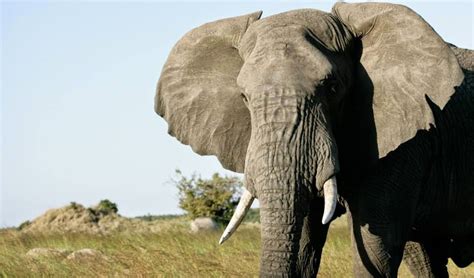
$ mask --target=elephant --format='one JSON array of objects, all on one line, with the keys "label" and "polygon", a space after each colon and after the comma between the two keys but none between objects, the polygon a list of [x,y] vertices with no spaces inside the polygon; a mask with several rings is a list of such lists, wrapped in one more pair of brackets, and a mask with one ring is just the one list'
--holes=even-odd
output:
[{"label": "elephant", "polygon": [[[336,3],[330,13],[312,9],[294,10],[262,18],[262,11],[208,23],[194,29],[183,36],[172,49],[164,66],[156,90],[155,111],[168,122],[168,133],[200,155],[215,155],[225,169],[244,174],[245,191],[220,241],[226,241],[237,228],[255,198],[260,201],[261,223],[261,245],[260,276],[309,277],[317,274],[330,222],[348,210],[351,216],[355,257],[354,270],[357,275],[387,276],[396,275],[402,246],[394,260],[376,262],[377,256],[367,251],[376,246],[381,250],[386,246],[379,240],[383,227],[374,230],[377,224],[371,222],[371,209],[382,202],[369,199],[376,194],[366,191],[383,192],[378,186],[391,186],[383,178],[391,173],[382,165],[390,165],[397,153],[405,153],[410,140],[436,133],[436,114],[433,107],[444,107],[465,78],[462,68],[450,46],[417,14],[405,6],[383,3]],[[409,241],[414,245],[405,252],[414,271],[433,273],[432,268],[418,263],[430,259],[426,241]],[[374,240],[365,244],[364,239]],[[446,234],[445,240],[453,239]]]},{"label": "elephant", "polygon": [[416,135],[382,158],[362,182],[354,205],[350,203],[353,218],[353,234],[359,258],[355,262],[362,263],[363,267],[355,267],[357,277],[396,277],[398,267],[404,255],[409,267],[416,277],[449,277],[446,267],[449,256],[458,267],[465,267],[474,261],[474,94],[474,51],[454,49],[466,76],[442,110],[427,96],[427,101],[436,120],[429,130],[419,130]]},{"label": "elephant", "polygon": [[[454,239],[452,238],[441,238],[437,237],[418,237],[417,241],[408,241],[405,246],[405,250],[403,259],[415,276],[416,277],[448,277],[446,266],[447,260],[449,256],[458,267],[465,267],[474,261],[474,236]],[[469,118],[468,113],[463,113],[459,99],[472,104],[472,97],[474,85],[474,51],[471,50],[458,48],[454,45],[450,45],[458,60],[465,74],[464,85],[459,89],[468,92],[460,96],[458,91],[457,101],[450,100],[449,109],[457,113],[449,112],[450,114],[461,115],[461,119],[465,122],[466,126],[473,125],[467,121]],[[447,132],[459,134],[452,126],[442,128]],[[452,145],[443,145],[449,147],[444,153],[451,153],[455,151],[449,149]],[[439,136],[431,136],[440,141]],[[454,173],[456,174],[462,176],[462,173]],[[467,111],[472,113],[472,110],[467,109]],[[438,181],[443,177],[437,177]],[[470,197],[467,193],[465,197]],[[474,109],[471,105],[470,109]],[[434,133],[439,134],[439,132]]]}]

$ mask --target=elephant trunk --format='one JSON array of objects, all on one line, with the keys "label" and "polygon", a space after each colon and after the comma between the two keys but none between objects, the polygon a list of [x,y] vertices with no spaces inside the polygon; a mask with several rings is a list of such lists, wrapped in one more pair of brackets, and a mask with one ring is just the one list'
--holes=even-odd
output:
[{"label": "elephant trunk", "polygon": [[[265,98],[260,106],[258,100],[253,100],[252,107],[263,108],[252,110],[256,125],[252,127],[253,131],[249,149],[252,153],[247,159],[246,178],[251,190],[258,198],[260,203],[262,228],[261,232],[262,242],[261,276],[299,276],[301,265],[300,258],[312,257],[302,253],[321,254],[311,248],[304,242],[300,244],[302,238],[307,239],[307,235],[302,233],[311,233],[305,228],[309,220],[311,202],[322,201],[323,185],[338,172],[337,150],[324,107],[322,103],[304,99],[297,92],[292,95],[287,94],[279,97]],[[308,268],[318,268],[316,264],[304,266]],[[323,191],[335,193],[332,189]],[[322,210],[315,215],[322,216]],[[320,258],[314,258],[318,263]],[[321,217],[317,220],[321,224]],[[311,213],[312,218],[316,213]]]},{"label": "elephant trunk", "polygon": [[295,195],[288,196],[288,192],[281,192],[279,189],[265,194],[260,200],[261,208],[261,234],[262,246],[260,268],[260,273],[262,277],[288,276],[295,276],[299,250],[299,240],[301,232],[301,228],[302,214],[301,209],[297,209],[298,204],[295,204]]},{"label": "elephant trunk", "polygon": [[262,251],[260,271],[263,277],[267,276],[271,277],[285,275],[292,273],[295,274],[299,249],[299,240],[301,232],[304,208],[300,208],[302,204],[307,203],[299,199],[305,197],[299,193],[301,190],[301,183],[297,182],[294,162],[290,159],[293,155],[274,146],[269,145],[261,150],[267,160],[274,160],[263,167],[259,167],[260,174],[256,180],[260,205],[261,221],[261,227]]}]

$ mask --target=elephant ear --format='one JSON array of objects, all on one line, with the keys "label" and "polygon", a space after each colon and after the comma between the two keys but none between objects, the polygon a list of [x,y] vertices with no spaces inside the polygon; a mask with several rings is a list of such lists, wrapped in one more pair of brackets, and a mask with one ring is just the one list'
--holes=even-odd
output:
[{"label": "elephant ear", "polygon": [[438,34],[417,14],[408,8],[400,5],[381,3],[360,3],[356,4],[338,3],[333,7],[333,13],[360,39],[362,50],[359,71],[366,71],[357,76],[368,76],[373,86],[360,86],[373,89],[372,105],[378,145],[379,157],[382,157],[402,143],[413,137],[418,129],[429,129],[429,124],[434,122],[432,113],[425,100],[425,95],[429,96],[438,106],[443,107],[454,92],[454,87],[462,82],[463,74],[454,54]]},{"label": "elephant ear", "polygon": [[168,132],[184,144],[190,145],[195,152],[202,155],[216,155],[224,168],[238,172],[243,172],[245,161],[245,157],[251,131],[249,112],[241,98],[241,93],[236,83],[236,79],[243,63],[237,49],[240,39],[251,23],[261,18],[261,11],[247,15],[225,19],[205,24],[188,32],[173,48],[163,68],[157,87],[155,102],[155,111],[168,122]]}]

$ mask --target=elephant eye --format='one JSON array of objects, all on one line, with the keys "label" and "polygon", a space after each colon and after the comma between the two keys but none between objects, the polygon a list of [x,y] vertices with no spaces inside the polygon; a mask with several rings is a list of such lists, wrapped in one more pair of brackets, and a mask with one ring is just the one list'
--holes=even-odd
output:
[{"label": "elephant eye", "polygon": [[329,77],[324,79],[320,82],[320,86],[326,88],[327,88],[328,92],[332,93],[336,92],[337,83],[335,79],[331,77]]}]

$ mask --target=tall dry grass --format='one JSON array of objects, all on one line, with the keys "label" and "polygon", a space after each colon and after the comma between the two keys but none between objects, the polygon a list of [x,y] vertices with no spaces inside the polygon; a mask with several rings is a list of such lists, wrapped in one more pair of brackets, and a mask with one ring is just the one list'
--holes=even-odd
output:
[{"label": "tall dry grass", "polygon": [[[163,229],[155,233],[116,233],[105,236],[85,234],[27,234],[12,230],[4,230],[0,232],[0,276],[11,277],[115,277],[258,277],[260,239],[260,227],[255,224],[245,224],[231,239],[221,246],[217,244],[221,231],[196,234],[189,233],[184,220],[163,220]],[[319,277],[352,277],[351,253],[348,229],[344,224],[336,223],[331,228],[324,251]],[[59,258],[32,258],[25,255],[30,249],[38,247],[60,248],[73,251],[84,248],[97,249],[110,259],[76,262]],[[459,270],[450,264],[450,277],[474,277],[474,266]],[[411,277],[403,265],[399,277]]]}]

